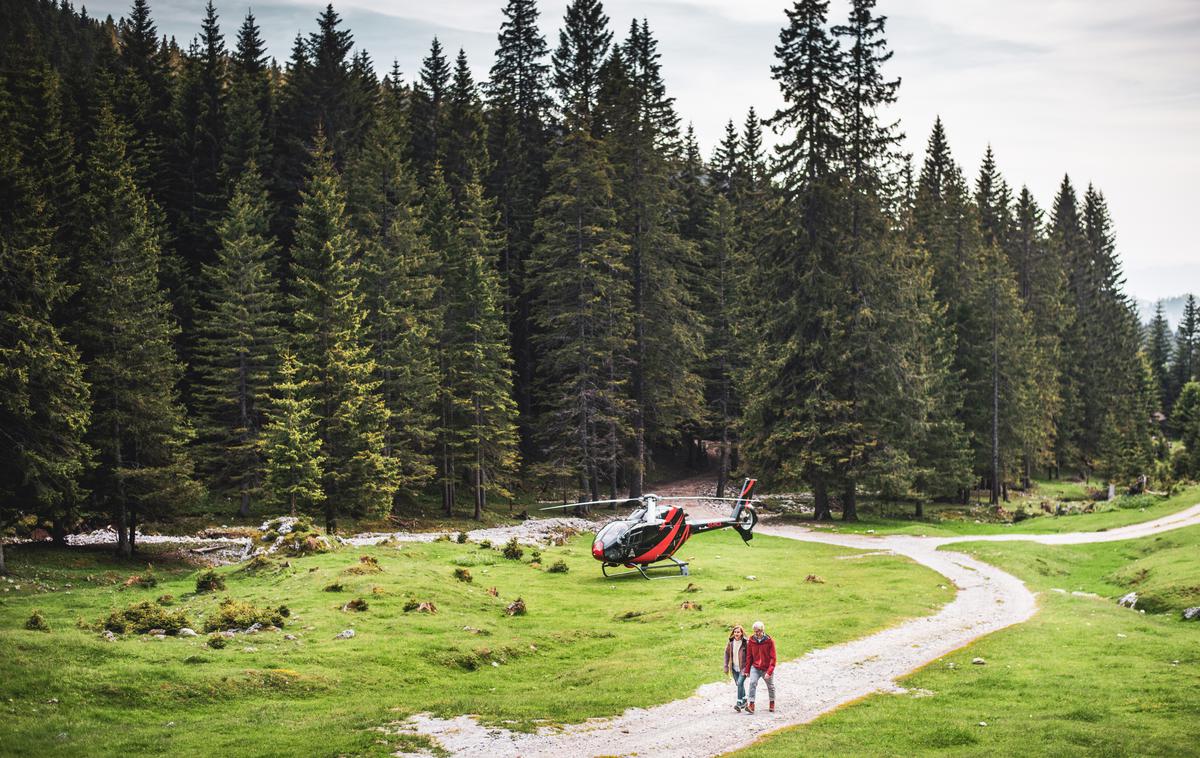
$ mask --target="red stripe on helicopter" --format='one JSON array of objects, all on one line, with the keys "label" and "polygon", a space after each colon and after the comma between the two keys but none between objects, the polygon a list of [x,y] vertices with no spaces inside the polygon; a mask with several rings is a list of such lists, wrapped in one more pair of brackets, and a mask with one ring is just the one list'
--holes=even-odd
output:
[{"label": "red stripe on helicopter", "polygon": [[681,520],[675,524],[670,533],[663,538],[655,547],[640,556],[635,557],[632,561],[640,563],[646,563],[655,561],[665,552],[672,539],[680,529],[684,522]]}]

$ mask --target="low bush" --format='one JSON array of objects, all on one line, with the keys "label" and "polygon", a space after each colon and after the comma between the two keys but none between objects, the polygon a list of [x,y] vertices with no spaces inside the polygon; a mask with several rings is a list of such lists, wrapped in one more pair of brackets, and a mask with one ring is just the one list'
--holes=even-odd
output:
[{"label": "low bush", "polygon": [[24,626],[27,630],[48,632],[52,630],[40,610],[34,610],[30,616],[26,621]]},{"label": "low bush", "polygon": [[214,570],[210,568],[200,573],[196,580],[196,592],[199,594],[216,591],[220,591],[225,589],[226,585],[223,577]]},{"label": "low bush", "polygon": [[207,645],[213,649],[224,649],[227,645],[227,639],[219,634],[211,634],[207,640]]},{"label": "low bush", "polygon": [[383,570],[379,565],[378,561],[374,556],[366,555],[362,555],[359,559],[359,563],[351,566],[344,571],[344,573],[358,575],[381,573]]},{"label": "low bush", "polygon": [[465,568],[459,567],[454,569],[453,575],[458,581],[470,583],[474,580],[469,570]]},{"label": "low bush", "polygon": [[162,606],[169,606],[173,604],[175,600],[174,595],[170,594],[163,594],[156,599],[157,603]]},{"label": "low bush", "polygon": [[512,560],[518,560],[522,558],[524,551],[514,536],[505,545],[502,552],[505,558]]},{"label": "low bush", "polygon": [[112,612],[100,622],[104,628],[115,633],[136,633],[143,634],[155,629],[161,629],[170,635],[182,628],[191,626],[184,610],[172,611],[149,601],[143,601]]},{"label": "low bush", "polygon": [[291,613],[290,608],[286,605],[280,605],[276,610],[279,615],[285,618],[290,617]]},{"label": "low bush", "polygon": [[478,542],[479,549],[492,549],[492,543],[490,539],[485,539]]},{"label": "low bush", "polygon": [[568,565],[563,560],[559,559],[547,568],[547,573],[568,573],[569,569]]},{"label": "low bush", "polygon": [[341,610],[344,612],[366,612],[369,608],[369,604],[363,598],[355,598],[342,606]]},{"label": "low bush", "polygon": [[459,544],[465,544],[468,540],[468,534],[464,531],[460,531],[456,536],[456,542]]},{"label": "low bush", "polygon": [[527,609],[525,602],[520,598],[518,598],[505,608],[505,613],[510,616],[526,615]]},{"label": "low bush", "polygon": [[328,592],[340,592],[344,591],[344,586],[339,582],[334,582],[323,587],[323,591]]},{"label": "low bush", "polygon": [[263,625],[282,626],[284,617],[278,610],[256,606],[251,603],[231,598],[225,598],[214,613],[205,619],[204,631],[211,632],[234,629],[243,629],[251,626],[256,623]]},{"label": "low bush", "polygon": [[127,578],[122,585],[125,587],[151,588],[159,584],[151,565],[147,565],[146,571],[140,574],[133,575]]}]

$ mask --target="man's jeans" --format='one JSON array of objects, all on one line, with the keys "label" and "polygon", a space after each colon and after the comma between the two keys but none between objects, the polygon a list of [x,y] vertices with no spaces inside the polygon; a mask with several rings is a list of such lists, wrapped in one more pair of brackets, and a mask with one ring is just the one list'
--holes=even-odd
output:
[{"label": "man's jeans", "polygon": [[756,667],[752,667],[748,676],[749,682],[748,689],[749,703],[755,703],[756,691],[759,680],[761,679],[766,683],[770,701],[775,701],[775,688],[773,682],[773,675],[768,675],[763,671]]},{"label": "man's jeans", "polygon": [[747,677],[747,675],[738,670],[734,670],[732,674],[737,690],[737,705],[744,705],[746,701],[745,684]]}]

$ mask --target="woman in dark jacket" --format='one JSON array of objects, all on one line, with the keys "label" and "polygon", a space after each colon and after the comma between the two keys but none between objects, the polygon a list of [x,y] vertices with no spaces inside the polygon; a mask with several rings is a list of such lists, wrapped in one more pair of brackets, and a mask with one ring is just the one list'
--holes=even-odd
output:
[{"label": "woman in dark jacket", "polygon": [[740,712],[746,703],[744,684],[746,679],[744,672],[746,662],[747,646],[743,626],[735,625],[731,631],[724,655],[724,668],[725,674],[732,675],[737,689],[737,699],[734,706],[735,711]]}]

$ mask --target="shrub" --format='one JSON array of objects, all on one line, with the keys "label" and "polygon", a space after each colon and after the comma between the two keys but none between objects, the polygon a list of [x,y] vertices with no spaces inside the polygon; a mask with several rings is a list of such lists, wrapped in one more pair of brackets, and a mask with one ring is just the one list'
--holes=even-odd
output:
[{"label": "shrub", "polygon": [[548,573],[568,573],[569,569],[568,565],[563,560],[559,559],[554,562],[547,570]]},{"label": "shrub", "polygon": [[226,585],[223,577],[214,570],[210,568],[202,572],[196,579],[196,593],[203,593],[224,590]]},{"label": "shrub", "polygon": [[127,578],[123,584],[124,587],[130,587],[151,588],[156,586],[158,582],[151,565],[147,565],[147,569],[144,573],[131,576]]},{"label": "shrub", "polygon": [[256,623],[263,625],[283,626],[283,616],[278,610],[259,607],[245,601],[236,600],[232,598],[225,598],[220,604],[217,610],[205,620],[204,631],[209,632],[249,627]]},{"label": "shrub", "polygon": [[362,575],[369,574],[380,573],[384,570],[379,566],[378,561],[374,556],[366,555],[361,555],[358,564],[353,565],[345,570],[345,573],[350,574]]},{"label": "shrub", "polygon": [[285,618],[290,617],[291,613],[290,608],[286,605],[280,605],[276,610],[280,616]]},{"label": "shrub", "polygon": [[344,586],[339,582],[334,582],[323,587],[323,591],[328,592],[341,592],[344,590]]},{"label": "shrub", "polygon": [[525,602],[520,597],[507,606],[505,609],[505,613],[510,616],[526,615],[527,609]]},{"label": "shrub", "polygon": [[465,544],[468,540],[468,534],[464,531],[460,531],[456,536],[456,542],[459,544]]},{"label": "shrub", "polygon": [[101,623],[105,629],[118,633],[146,633],[154,629],[161,629],[170,634],[190,625],[188,618],[183,610],[171,611],[149,601],[143,601],[112,612]]},{"label": "shrub", "polygon": [[26,621],[24,626],[27,630],[48,632],[52,630],[40,610],[34,610],[30,616]]},{"label": "shrub", "polygon": [[227,646],[227,642],[226,638],[219,634],[211,634],[207,640],[207,645],[213,649],[222,649]]},{"label": "shrub", "polygon": [[530,555],[531,561],[536,562],[540,562],[542,555],[541,551],[537,549],[532,549]]},{"label": "shrub", "polygon": [[266,555],[262,554],[255,555],[240,568],[239,571],[250,574],[262,573],[276,570],[281,567],[274,561]]},{"label": "shrub", "polygon": [[484,539],[479,542],[479,549],[492,549],[492,542],[488,539]]},{"label": "shrub", "polygon": [[363,612],[368,610],[369,605],[363,598],[355,598],[342,606],[341,610],[344,612]]},{"label": "shrub", "polygon": [[520,560],[524,553],[523,548],[518,544],[517,539],[513,536],[505,545],[503,549],[503,554],[505,558],[512,560]]},{"label": "shrub", "polygon": [[418,601],[411,599],[404,604],[403,608],[404,612],[410,612],[414,611],[433,614],[437,614],[437,609],[436,604],[431,601]]},{"label": "shrub", "polygon": [[261,536],[261,541],[268,543],[273,543],[277,540],[279,536],[277,532],[273,531],[266,531]]},{"label": "shrub", "polygon": [[171,594],[163,594],[157,598],[156,602],[162,606],[169,606],[173,604],[176,598]]},{"label": "shrub", "polygon": [[468,569],[460,567],[454,569],[453,576],[459,581],[469,583],[473,581],[473,577]]}]

